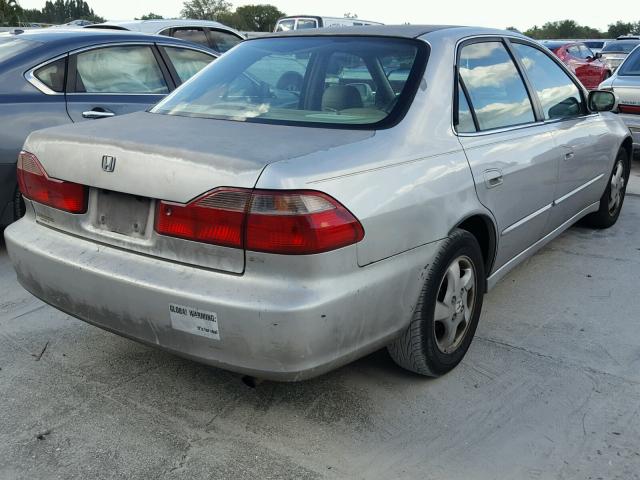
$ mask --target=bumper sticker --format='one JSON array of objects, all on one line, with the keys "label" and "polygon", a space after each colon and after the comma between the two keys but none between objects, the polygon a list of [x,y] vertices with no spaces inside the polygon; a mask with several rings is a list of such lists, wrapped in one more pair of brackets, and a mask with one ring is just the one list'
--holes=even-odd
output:
[{"label": "bumper sticker", "polygon": [[220,340],[217,316],[216,312],[210,312],[191,307],[174,304],[169,304],[170,317],[172,328],[178,330],[188,333],[216,340]]}]

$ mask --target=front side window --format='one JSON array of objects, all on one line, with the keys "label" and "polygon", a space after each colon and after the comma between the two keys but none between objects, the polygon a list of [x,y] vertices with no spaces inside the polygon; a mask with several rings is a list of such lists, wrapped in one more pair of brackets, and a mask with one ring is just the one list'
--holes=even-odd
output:
[{"label": "front side window", "polygon": [[61,58],[40,68],[34,72],[34,76],[45,85],[55,92],[60,93],[64,92],[66,65],[66,58]]},{"label": "front side window", "polygon": [[625,61],[620,68],[618,72],[618,76],[640,76],[640,48],[633,51],[628,57]]},{"label": "front side window", "polygon": [[[426,61],[426,46],[418,41],[398,39],[384,39],[358,36],[354,37],[300,37],[261,39],[244,42],[219,59],[193,81],[176,91],[153,109],[154,113],[224,119],[229,120],[292,124],[374,125],[383,123],[389,117],[394,117],[410,103],[417,88],[417,81]],[[392,74],[406,69],[408,75]]]},{"label": "front side window", "polygon": [[218,52],[223,53],[229,50],[243,40],[234,35],[230,33],[212,29],[208,31],[212,41],[211,49],[212,48]]},{"label": "front side window", "polygon": [[295,29],[295,19],[285,19],[287,20],[282,20],[278,22],[277,26],[275,31],[277,32],[290,31]]},{"label": "front side window", "polygon": [[474,109],[480,130],[487,130],[512,126],[534,122],[535,118],[532,105],[523,81],[512,59],[503,43],[499,41],[490,41],[486,42],[469,44],[461,49],[459,61],[459,73],[469,94],[469,99]]},{"label": "front side window", "polygon": [[213,56],[194,50],[175,47],[164,47],[165,50],[179,77],[181,82],[185,82],[215,59]]},{"label": "front side window", "polygon": [[583,111],[583,102],[579,89],[571,79],[554,60],[540,50],[531,46],[519,43],[512,44],[526,71],[527,75],[541,102],[545,120],[572,117],[582,115]]},{"label": "front side window", "polygon": [[584,45],[582,45],[578,48],[580,48],[581,56],[581,58],[586,59],[593,58],[593,53],[589,48]]},{"label": "front side window", "polygon": [[173,29],[172,33],[172,37],[209,47],[209,44],[204,28],[196,27],[185,27],[181,28],[177,28]]},{"label": "front side window", "polygon": [[581,53],[579,48],[577,45],[573,45],[566,48],[568,54],[575,58],[581,58]]},{"label": "front side window", "polygon": [[119,47],[107,47],[90,50],[77,55],[76,92],[91,93],[119,93],[142,94],[166,94],[169,90],[164,77],[150,46],[121,46]]}]

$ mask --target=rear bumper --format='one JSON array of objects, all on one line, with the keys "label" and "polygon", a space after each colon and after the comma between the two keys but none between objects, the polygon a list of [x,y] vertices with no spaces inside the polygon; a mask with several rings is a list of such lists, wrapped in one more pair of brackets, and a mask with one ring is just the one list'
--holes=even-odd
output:
[{"label": "rear bumper", "polygon": [[14,203],[13,205],[15,191],[17,185],[16,172],[16,164],[0,164],[0,226],[7,225],[13,221],[14,215]]},{"label": "rear bumper", "polygon": [[[21,283],[27,290],[58,309],[109,331],[211,365],[267,379],[294,381],[316,376],[364,355],[384,345],[408,324],[420,291],[423,272],[438,248],[437,242],[363,268],[357,267],[354,247],[307,257],[248,255],[245,274],[236,275],[205,270],[120,250],[68,235],[38,224],[29,216],[6,228],[5,237],[8,251]],[[172,326],[169,309],[171,303],[217,314],[220,341],[178,330]],[[273,273],[273,256],[285,274]]]}]

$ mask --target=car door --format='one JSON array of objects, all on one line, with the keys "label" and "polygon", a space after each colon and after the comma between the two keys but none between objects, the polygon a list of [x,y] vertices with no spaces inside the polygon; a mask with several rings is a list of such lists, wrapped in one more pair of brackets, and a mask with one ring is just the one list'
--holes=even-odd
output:
[{"label": "car door", "polygon": [[169,70],[174,82],[179,85],[185,82],[218,57],[214,54],[190,48],[180,47],[173,45],[158,45],[162,57]]},{"label": "car door", "polygon": [[556,61],[555,59],[536,46],[514,40],[512,44],[514,50],[524,66],[531,84],[534,89],[541,104],[545,122],[552,127],[552,134],[559,149],[558,180],[554,197],[554,206],[550,214],[548,230],[552,230],[566,221],[590,204],[596,201],[602,195],[602,184],[600,180],[610,162],[608,158],[610,145],[605,140],[608,130],[601,115],[588,112],[583,91]]},{"label": "car door", "polygon": [[544,236],[555,188],[558,165],[558,154],[551,132],[552,128],[539,119],[535,104],[529,93],[519,65],[515,62],[507,43],[501,38],[468,40],[459,47],[457,67],[460,84],[458,90],[458,135],[471,167],[479,199],[494,215],[499,233],[498,250],[494,268],[499,268]]},{"label": "car door", "polygon": [[89,119],[96,119],[125,114],[147,109],[159,101],[174,88],[174,83],[154,44],[119,44],[98,46],[72,54],[69,59],[69,74],[67,80],[67,111],[72,121],[77,122]]},{"label": "car door", "polygon": [[602,64],[595,58],[595,54],[585,45],[580,45],[579,48],[580,48],[581,56],[585,59],[588,76],[589,80],[587,85],[586,85],[588,89],[595,89],[598,87],[602,77]]}]

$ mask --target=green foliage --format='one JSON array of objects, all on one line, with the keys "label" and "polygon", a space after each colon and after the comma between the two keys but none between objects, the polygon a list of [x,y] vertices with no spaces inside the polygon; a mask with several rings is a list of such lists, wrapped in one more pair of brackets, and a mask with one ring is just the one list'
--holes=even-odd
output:
[{"label": "green foliage", "polygon": [[640,22],[628,22],[618,21],[614,24],[609,24],[607,34],[608,38],[616,38],[619,36],[629,34],[636,34],[640,33]]},{"label": "green foliage", "polygon": [[573,20],[561,20],[563,21],[549,22],[545,23],[542,27],[535,26],[524,32],[524,34],[532,38],[539,39],[567,39],[590,38],[603,38],[603,33],[594,28],[586,26],[582,26]]},{"label": "green foliage", "polygon": [[98,23],[106,21],[94,13],[85,0],[58,0],[52,1],[48,0],[42,10],[34,9],[20,10],[19,21],[23,23],[65,24],[73,20],[81,19],[92,21]]},{"label": "green foliage", "polygon": [[184,18],[208,20],[218,20],[220,15],[231,13],[231,3],[224,0],[189,0],[184,2],[181,13]]},{"label": "green foliage", "polygon": [[160,15],[150,12],[149,14],[143,15],[139,18],[136,18],[136,20],[159,20],[164,19],[164,17]]},{"label": "green foliage", "polygon": [[221,22],[236,29],[243,31],[273,31],[277,20],[285,14],[273,5],[246,5],[237,8],[234,12],[229,12],[221,15],[217,18]]},{"label": "green foliage", "polygon": [[13,26],[18,24],[19,18],[19,14],[21,10],[19,6],[15,0],[0,0],[0,26]]}]

